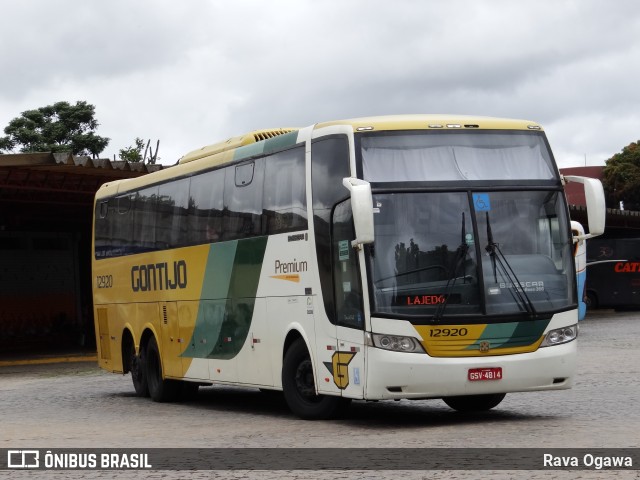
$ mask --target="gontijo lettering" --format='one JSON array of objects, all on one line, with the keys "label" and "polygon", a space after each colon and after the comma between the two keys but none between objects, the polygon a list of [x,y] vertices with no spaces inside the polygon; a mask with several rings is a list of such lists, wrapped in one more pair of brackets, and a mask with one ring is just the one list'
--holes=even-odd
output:
[{"label": "gontijo lettering", "polygon": [[169,265],[167,262],[143,265],[136,265],[131,268],[131,287],[134,292],[144,291],[167,290],[183,289],[187,287],[187,266],[185,260],[178,260]]}]

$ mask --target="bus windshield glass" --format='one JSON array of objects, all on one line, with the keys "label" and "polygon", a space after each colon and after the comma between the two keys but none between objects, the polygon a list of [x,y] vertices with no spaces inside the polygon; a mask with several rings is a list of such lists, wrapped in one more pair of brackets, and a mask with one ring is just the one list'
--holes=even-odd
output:
[{"label": "bus windshield glass", "polygon": [[556,168],[543,133],[538,131],[475,130],[426,131],[422,130],[361,134],[358,140],[363,178],[373,184],[375,240],[367,255],[373,284],[373,309],[376,314],[422,316],[438,321],[441,317],[496,316],[522,315],[531,318],[576,307],[576,297],[572,246],[565,204]]},{"label": "bus windshield glass", "polygon": [[562,192],[552,191],[522,190],[523,191],[402,192],[374,194],[375,242],[369,250],[370,271],[372,275],[375,313],[391,315],[425,315],[436,319],[456,315],[530,315],[555,312],[574,306],[576,301],[571,239],[564,226],[567,222]]},{"label": "bus windshield glass", "polygon": [[395,132],[383,135],[361,135],[361,146],[363,178],[371,182],[426,181],[467,181],[490,180],[555,180],[557,176],[551,155],[542,132],[481,130],[472,132],[464,131],[442,131]]}]

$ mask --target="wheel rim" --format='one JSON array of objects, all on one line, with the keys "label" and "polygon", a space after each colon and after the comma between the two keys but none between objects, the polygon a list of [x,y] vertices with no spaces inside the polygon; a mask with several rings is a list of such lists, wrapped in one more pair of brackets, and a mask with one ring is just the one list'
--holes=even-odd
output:
[{"label": "wheel rim", "polygon": [[309,358],[300,362],[295,373],[295,383],[296,389],[301,398],[310,403],[315,403],[319,401],[320,397],[316,395],[312,364]]}]

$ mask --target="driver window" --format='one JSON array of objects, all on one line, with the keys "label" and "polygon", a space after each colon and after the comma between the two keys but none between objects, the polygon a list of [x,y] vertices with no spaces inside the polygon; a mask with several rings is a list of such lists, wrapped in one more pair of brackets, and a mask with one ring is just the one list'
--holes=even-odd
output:
[{"label": "driver window", "polygon": [[361,285],[357,252],[351,247],[351,242],[355,237],[350,200],[346,200],[337,206],[334,212],[332,228],[332,247],[336,312],[337,324],[348,327],[362,329],[364,325],[364,318]]}]

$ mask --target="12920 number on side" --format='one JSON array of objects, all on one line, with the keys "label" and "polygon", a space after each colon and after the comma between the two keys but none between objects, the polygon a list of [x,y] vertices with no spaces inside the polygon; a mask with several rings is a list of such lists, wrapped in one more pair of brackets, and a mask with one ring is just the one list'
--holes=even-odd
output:
[{"label": "12920 number on side", "polygon": [[96,284],[97,288],[112,288],[113,286],[113,279],[112,275],[100,275],[96,277]]},{"label": "12920 number on side", "polygon": [[468,332],[467,328],[432,328],[430,331],[430,337],[460,337],[467,336]]}]

